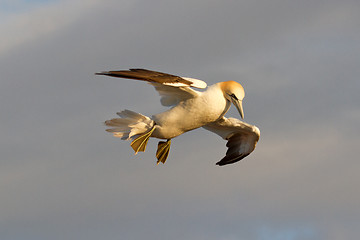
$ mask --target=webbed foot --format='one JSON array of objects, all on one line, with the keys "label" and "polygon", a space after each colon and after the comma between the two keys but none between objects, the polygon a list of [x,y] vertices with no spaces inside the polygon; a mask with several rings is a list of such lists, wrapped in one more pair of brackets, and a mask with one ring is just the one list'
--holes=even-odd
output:
[{"label": "webbed foot", "polygon": [[133,149],[135,152],[136,155],[139,151],[144,152],[146,148],[146,146],[151,135],[155,129],[155,125],[151,130],[141,135],[133,140],[131,144],[130,144]]},{"label": "webbed foot", "polygon": [[171,143],[171,139],[168,139],[166,142],[162,141],[161,140],[158,144],[158,148],[156,154],[157,159],[158,159],[157,163],[158,165],[161,161],[164,164],[168,157]]}]

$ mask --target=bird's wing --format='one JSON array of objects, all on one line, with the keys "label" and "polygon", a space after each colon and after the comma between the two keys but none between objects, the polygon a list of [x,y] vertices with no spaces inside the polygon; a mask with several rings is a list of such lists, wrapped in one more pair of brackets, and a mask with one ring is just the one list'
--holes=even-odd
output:
[{"label": "bird's wing", "polygon": [[128,69],[130,70],[111,71],[107,71],[96,73],[98,75],[105,75],[109,76],[122,78],[139,80],[146,81],[153,85],[159,93],[161,97],[161,101],[162,105],[166,106],[170,106],[175,105],[181,101],[198,96],[199,92],[192,89],[189,87],[200,88],[206,88],[207,84],[201,80],[173,75],[165,73],[159,72],[143,69]]},{"label": "bird's wing", "polygon": [[220,166],[234,163],[242,159],[250,154],[255,148],[260,136],[260,130],[256,126],[243,122],[238,119],[232,118],[227,118],[223,117],[217,121],[206,125],[205,124],[204,128],[217,134],[223,138],[228,141],[226,145],[228,149],[225,157],[215,164]]}]

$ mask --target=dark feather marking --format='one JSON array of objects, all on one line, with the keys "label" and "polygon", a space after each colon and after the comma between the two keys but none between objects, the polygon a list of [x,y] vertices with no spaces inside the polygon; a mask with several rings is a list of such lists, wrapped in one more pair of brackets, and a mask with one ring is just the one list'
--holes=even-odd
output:
[{"label": "dark feather marking", "polygon": [[144,69],[129,69],[131,70],[126,70],[112,71],[96,73],[98,75],[105,75],[107,76],[123,78],[140,80],[152,82],[165,83],[173,83],[173,82],[186,84],[190,86],[193,82],[184,79],[178,76],[170,74]]}]

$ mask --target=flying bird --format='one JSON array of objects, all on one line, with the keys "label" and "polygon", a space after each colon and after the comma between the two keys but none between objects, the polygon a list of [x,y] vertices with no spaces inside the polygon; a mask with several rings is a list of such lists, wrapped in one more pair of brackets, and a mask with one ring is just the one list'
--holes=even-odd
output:
[{"label": "flying bird", "polygon": [[[217,83],[208,87],[204,81],[192,78],[178,76],[160,72],[143,69],[128,69],[130,70],[108,71],[100,72],[95,74],[128,79],[132,79],[145,81],[154,86],[161,98],[161,105],[171,107],[169,110],[152,116],[151,118],[129,110],[125,110],[117,113],[120,117],[105,121],[105,125],[111,127],[107,131],[124,140],[132,140],[131,146],[136,153],[145,151],[147,143],[150,137],[166,140],[167,141],[160,141],[156,152],[157,164],[165,162],[169,154],[171,139],[191,130],[202,127],[217,134],[228,141],[226,145],[228,148],[225,157],[215,164],[221,166],[237,162],[250,154],[255,148],[260,136],[260,130],[255,126],[241,121],[235,118],[228,118],[224,117],[225,113],[229,110],[231,103],[236,107],[242,119],[244,118],[244,113],[242,103],[245,93],[242,85],[234,81],[227,81]],[[207,89],[202,91],[197,91],[192,88]]]}]

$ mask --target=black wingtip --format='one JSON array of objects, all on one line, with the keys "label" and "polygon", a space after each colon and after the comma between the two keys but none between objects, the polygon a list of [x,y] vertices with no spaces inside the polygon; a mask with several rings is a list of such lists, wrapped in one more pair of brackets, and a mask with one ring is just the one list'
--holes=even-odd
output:
[{"label": "black wingtip", "polygon": [[220,167],[221,167],[225,165],[230,164],[228,163],[223,162],[225,161],[220,161],[215,164]]},{"label": "black wingtip", "polygon": [[102,71],[104,72],[96,72],[95,75],[108,75],[108,72]]},{"label": "black wingtip", "polygon": [[237,157],[226,156],[218,162],[217,161],[216,165],[221,166],[222,166],[235,163],[241,160],[250,154],[242,154],[244,155],[235,156]]}]

